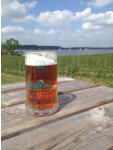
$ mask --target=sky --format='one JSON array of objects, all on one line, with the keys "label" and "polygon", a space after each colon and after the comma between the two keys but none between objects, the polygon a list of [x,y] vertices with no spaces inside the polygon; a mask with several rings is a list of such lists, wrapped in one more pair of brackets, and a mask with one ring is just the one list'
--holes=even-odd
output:
[{"label": "sky", "polygon": [[2,0],[2,27],[1,31],[2,37],[2,42],[5,42],[9,38],[13,38],[19,41],[20,44],[26,44],[47,45],[51,45],[67,47],[72,47],[76,46],[83,47],[81,46],[104,47],[113,47],[113,0]]}]

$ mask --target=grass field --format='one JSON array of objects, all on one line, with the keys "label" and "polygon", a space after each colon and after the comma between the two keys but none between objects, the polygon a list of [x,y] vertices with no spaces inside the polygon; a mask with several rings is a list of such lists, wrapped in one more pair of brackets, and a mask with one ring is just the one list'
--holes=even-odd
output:
[{"label": "grass field", "polygon": [[[81,79],[90,81],[96,83],[100,85],[105,85],[111,87],[113,87],[113,54],[100,54],[98,55],[92,55],[74,56],[58,56],[58,66],[57,73],[58,71],[58,76],[62,76],[71,77],[77,79]],[[17,82],[23,81],[25,80],[24,76],[25,74],[24,61],[24,57],[20,56],[2,56],[2,63],[1,67],[2,73],[2,84],[12,83]]]}]

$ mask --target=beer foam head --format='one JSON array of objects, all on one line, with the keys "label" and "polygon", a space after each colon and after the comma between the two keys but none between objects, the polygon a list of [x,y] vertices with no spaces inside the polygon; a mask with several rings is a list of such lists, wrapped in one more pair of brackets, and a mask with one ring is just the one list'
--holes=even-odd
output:
[{"label": "beer foam head", "polygon": [[39,56],[38,52],[37,54],[35,53],[28,53],[26,54],[25,55],[25,65],[32,66],[44,66],[49,65],[56,64],[56,60],[55,56],[53,57],[49,57],[49,58],[45,55],[44,54],[41,56]]}]

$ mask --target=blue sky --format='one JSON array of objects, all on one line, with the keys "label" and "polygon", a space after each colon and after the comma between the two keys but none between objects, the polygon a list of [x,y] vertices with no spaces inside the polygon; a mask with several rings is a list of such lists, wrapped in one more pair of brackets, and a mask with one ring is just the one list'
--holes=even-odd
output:
[{"label": "blue sky", "polygon": [[113,0],[75,0],[2,0],[2,39],[3,43],[8,38],[12,37],[18,40],[20,44],[26,44],[47,45],[57,45],[66,47],[75,46],[113,46]]}]

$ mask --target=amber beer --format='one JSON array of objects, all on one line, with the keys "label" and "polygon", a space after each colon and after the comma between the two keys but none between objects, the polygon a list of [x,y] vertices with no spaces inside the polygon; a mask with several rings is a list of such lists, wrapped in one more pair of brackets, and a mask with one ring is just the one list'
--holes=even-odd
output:
[{"label": "amber beer", "polygon": [[32,115],[41,116],[48,115],[52,114],[56,112],[58,108],[57,91],[57,57],[56,53],[50,52],[30,52],[25,54],[25,60],[26,78],[26,108],[28,112]]}]

